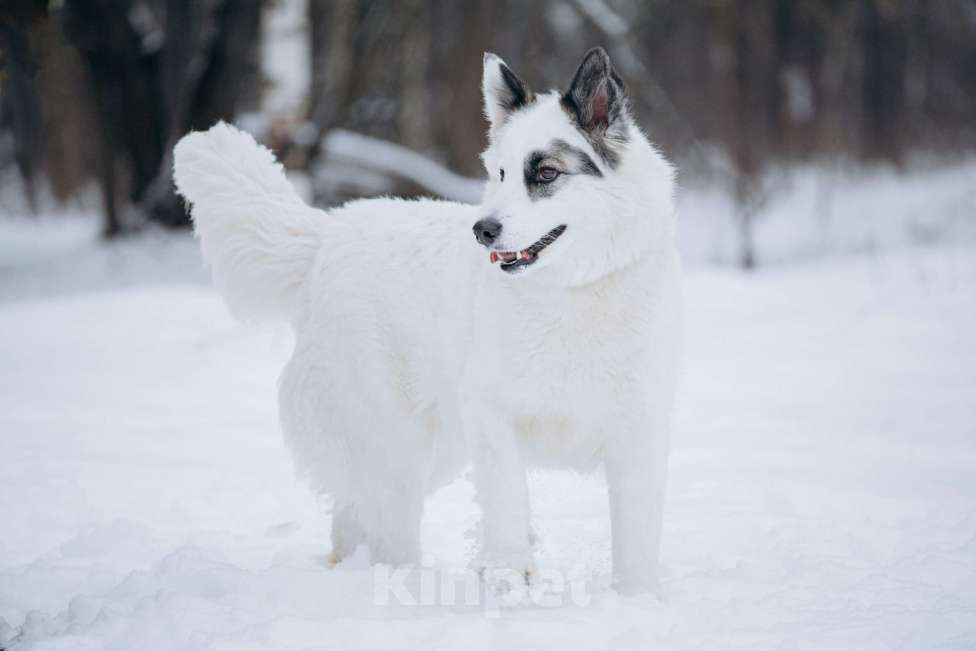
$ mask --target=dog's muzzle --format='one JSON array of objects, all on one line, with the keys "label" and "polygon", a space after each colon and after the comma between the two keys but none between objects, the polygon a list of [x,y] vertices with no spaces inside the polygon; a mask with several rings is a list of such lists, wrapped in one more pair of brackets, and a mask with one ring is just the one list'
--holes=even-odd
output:
[{"label": "dog's muzzle", "polygon": [[558,239],[566,231],[566,225],[559,225],[548,232],[527,248],[517,251],[490,251],[489,258],[491,264],[501,261],[500,268],[504,271],[510,273],[523,270],[537,261],[540,253]]}]

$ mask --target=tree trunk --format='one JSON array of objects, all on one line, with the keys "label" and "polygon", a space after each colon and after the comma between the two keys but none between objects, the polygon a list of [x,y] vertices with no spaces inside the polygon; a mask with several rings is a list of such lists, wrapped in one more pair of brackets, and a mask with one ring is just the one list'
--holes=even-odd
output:
[{"label": "tree trunk", "polygon": [[0,125],[7,127],[13,135],[14,147],[14,158],[25,187],[25,194],[32,212],[36,206],[36,178],[43,161],[43,131],[40,102],[35,82],[37,66],[29,39],[31,23],[46,13],[46,2],[35,0],[8,0],[9,4],[0,9],[0,100]]},{"label": "tree trunk", "polygon": [[232,120],[243,102],[254,97],[258,81],[258,46],[262,0],[157,0],[137,4],[132,0],[65,0],[66,29],[84,61],[108,151],[103,154],[99,177],[105,202],[106,234],[118,233],[126,227],[115,199],[124,198],[130,209],[166,226],[184,226],[190,224],[184,206],[172,190],[171,147],[187,130],[207,128],[220,119]]}]

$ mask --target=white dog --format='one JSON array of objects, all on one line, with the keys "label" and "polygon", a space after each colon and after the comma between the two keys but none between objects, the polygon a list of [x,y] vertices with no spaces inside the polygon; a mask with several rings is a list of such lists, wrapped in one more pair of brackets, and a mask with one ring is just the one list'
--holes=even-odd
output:
[{"label": "white dog", "polygon": [[480,565],[532,571],[527,464],[564,465],[583,470],[604,464],[609,488],[615,582],[621,591],[634,592],[655,587],[679,328],[680,263],[674,246],[673,171],[632,120],[621,81],[602,48],[588,51],[566,92],[535,95],[495,54],[484,55],[483,92],[491,143],[482,156],[489,178],[480,207],[440,201],[362,200],[325,212],[303,204],[270,152],[225,123],[185,137],[174,150],[177,189],[192,205],[193,223],[217,285],[234,313],[243,318],[284,318],[294,323],[296,349],[281,378],[279,399],[282,425],[298,464],[317,491],[334,495],[333,557],[338,560],[366,542],[373,562],[397,564],[419,561],[419,528],[425,496],[471,460],[483,518]]}]

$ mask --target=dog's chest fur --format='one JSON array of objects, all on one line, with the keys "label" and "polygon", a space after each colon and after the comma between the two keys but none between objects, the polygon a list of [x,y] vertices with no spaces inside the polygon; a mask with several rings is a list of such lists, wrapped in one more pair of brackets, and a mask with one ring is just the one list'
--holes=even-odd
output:
[{"label": "dog's chest fur", "polygon": [[485,304],[495,306],[489,318],[477,318],[471,360],[485,390],[519,432],[529,451],[537,448],[539,459],[585,466],[617,422],[627,415],[621,412],[648,390],[649,371],[653,371],[658,346],[668,346],[665,323],[657,323],[669,308],[666,269],[652,269],[650,265],[639,264],[584,287],[546,291],[527,291],[516,283],[493,284],[485,289]]}]

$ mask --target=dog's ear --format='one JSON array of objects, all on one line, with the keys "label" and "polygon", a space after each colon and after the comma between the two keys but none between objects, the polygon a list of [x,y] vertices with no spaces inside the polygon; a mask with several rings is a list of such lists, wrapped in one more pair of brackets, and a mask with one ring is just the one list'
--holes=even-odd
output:
[{"label": "dog's ear", "polygon": [[609,56],[602,47],[595,47],[587,52],[575,74],[568,90],[561,99],[563,106],[575,117],[578,124],[585,132],[594,136],[603,137],[610,128],[618,123],[626,111],[626,97],[624,84],[612,66]]},{"label": "dog's ear", "polygon": [[532,91],[511,70],[498,56],[492,53],[485,52],[483,62],[483,75],[482,86],[485,114],[493,130],[502,124],[509,115],[516,110],[525,106],[535,100]]}]

